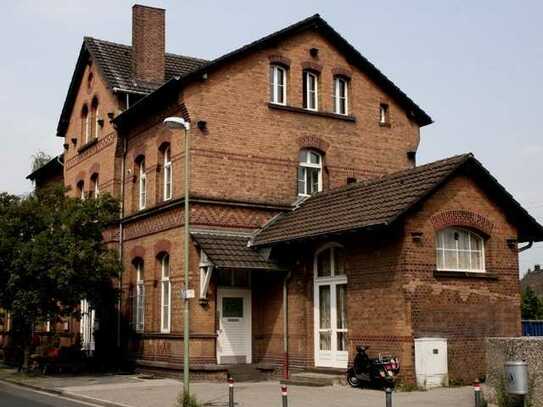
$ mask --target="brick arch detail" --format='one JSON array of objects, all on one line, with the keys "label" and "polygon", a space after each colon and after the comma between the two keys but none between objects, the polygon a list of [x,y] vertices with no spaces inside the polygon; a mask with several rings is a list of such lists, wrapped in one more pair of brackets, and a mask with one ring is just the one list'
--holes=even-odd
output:
[{"label": "brick arch detail", "polygon": [[291,60],[288,58],[281,55],[275,54],[274,55],[270,55],[269,58],[270,63],[282,65],[286,67],[290,67],[291,63]]},{"label": "brick arch detail", "polygon": [[136,246],[132,248],[130,252],[130,256],[132,260],[138,258],[139,258],[143,259],[145,255],[145,249],[141,246]]},{"label": "brick arch detail", "polygon": [[171,144],[172,135],[172,131],[164,130],[166,131],[161,131],[159,136],[157,137],[156,141],[156,145],[157,149],[161,149],[167,144]]},{"label": "brick arch detail", "polygon": [[100,170],[100,165],[99,163],[95,163],[90,167],[89,172],[89,173],[91,176],[95,174],[99,174]]},{"label": "brick arch detail", "polygon": [[326,153],[329,148],[330,144],[317,136],[312,135],[310,136],[305,136],[297,138],[297,142],[301,150],[302,149],[307,148],[314,149],[318,150],[324,153]]},{"label": "brick arch detail", "polygon": [[162,239],[155,243],[154,247],[154,251],[155,257],[157,257],[162,253],[170,253],[172,244],[169,240]]},{"label": "brick arch detail", "polygon": [[451,226],[461,226],[473,228],[484,233],[488,236],[490,236],[494,227],[493,223],[485,217],[476,213],[464,210],[454,210],[439,213],[431,218],[431,221],[436,231]]},{"label": "brick arch detail", "polygon": [[343,67],[337,66],[332,69],[332,74],[335,76],[342,76],[350,79],[352,76],[352,71],[349,70]]},{"label": "brick arch detail", "polygon": [[144,145],[140,145],[133,150],[132,155],[132,161],[134,162],[141,156],[145,156],[146,146]]},{"label": "brick arch detail", "polygon": [[316,63],[311,61],[306,61],[301,64],[303,70],[309,70],[314,71],[319,73],[321,72],[323,68],[322,65]]},{"label": "brick arch detail", "polygon": [[75,179],[75,185],[77,185],[81,182],[85,182],[86,173],[84,171],[80,171],[77,175]]}]

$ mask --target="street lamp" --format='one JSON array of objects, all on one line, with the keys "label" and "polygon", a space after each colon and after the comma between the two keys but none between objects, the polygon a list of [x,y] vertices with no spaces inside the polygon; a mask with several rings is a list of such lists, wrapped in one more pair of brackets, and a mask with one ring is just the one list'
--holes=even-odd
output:
[{"label": "street lamp", "polygon": [[185,165],[184,188],[184,294],[183,298],[184,304],[184,359],[183,374],[184,394],[190,394],[189,387],[189,304],[188,300],[189,274],[189,242],[190,236],[189,232],[190,222],[189,196],[190,174],[190,138],[189,140],[190,123],[179,117],[169,117],[164,120],[164,124],[171,129],[184,129],[185,133]]}]

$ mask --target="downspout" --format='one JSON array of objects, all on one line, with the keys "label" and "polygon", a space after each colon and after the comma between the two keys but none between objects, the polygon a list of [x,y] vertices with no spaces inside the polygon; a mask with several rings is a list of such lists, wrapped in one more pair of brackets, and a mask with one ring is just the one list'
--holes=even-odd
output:
[{"label": "downspout", "polygon": [[283,378],[288,381],[289,375],[289,368],[288,345],[288,282],[292,276],[292,272],[290,270],[286,275],[283,282],[283,338],[283,350],[284,354],[283,367]]},{"label": "downspout", "polygon": [[520,248],[518,248],[517,252],[520,253],[531,248],[533,245],[534,241],[529,241],[526,246],[524,246]]},{"label": "downspout", "polygon": [[120,351],[121,348],[121,322],[122,300],[122,283],[124,264],[123,260],[124,248],[124,227],[123,223],[124,213],[125,189],[125,164],[127,152],[127,139],[121,135],[123,145],[121,165],[121,171],[120,208],[119,235],[119,259],[121,267],[119,278],[119,291],[118,306],[117,329],[117,346]]}]

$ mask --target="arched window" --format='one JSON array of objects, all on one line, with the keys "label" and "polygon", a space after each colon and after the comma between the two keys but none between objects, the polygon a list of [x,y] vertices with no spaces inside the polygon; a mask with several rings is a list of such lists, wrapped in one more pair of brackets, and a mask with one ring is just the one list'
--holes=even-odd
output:
[{"label": "arched window", "polygon": [[337,75],[334,79],[334,94],[333,92],[334,111],[336,114],[347,115],[348,113],[348,82],[346,78]]},{"label": "arched window", "polygon": [[134,262],[136,270],[136,290],[135,313],[134,311],[135,319],[134,323],[135,325],[135,330],[138,332],[144,332],[145,306],[145,297],[144,274],[144,264],[142,259],[138,259]]},{"label": "arched window", "polygon": [[298,195],[303,196],[308,196],[322,190],[322,156],[315,151],[305,149],[300,151],[299,156],[298,181]]},{"label": "arched window", "polygon": [[147,189],[147,180],[146,175],[145,158],[141,156],[138,161],[139,171],[139,179],[138,186],[139,184],[138,193],[138,207],[140,210],[145,209],[146,205]]},{"label": "arched window", "polygon": [[90,125],[91,126],[90,133],[90,139],[97,138],[98,138],[98,134],[100,126],[99,125],[98,103],[98,99],[95,97],[92,102],[91,106]]},{"label": "arched window", "polygon": [[164,254],[160,257],[161,279],[161,332],[165,333],[169,333],[171,324],[170,325],[171,307],[171,292],[170,269],[170,263],[168,254]]},{"label": "arched window", "polygon": [[85,198],[84,181],[79,181],[77,184],[77,189],[78,197],[82,200],[86,199]]},{"label": "arched window", "polygon": [[452,227],[441,230],[437,234],[437,269],[445,271],[485,272],[484,240],[481,236],[467,229],[456,228]]},{"label": "arched window", "polygon": [[81,118],[81,129],[82,139],[84,140],[84,144],[88,143],[90,140],[90,122],[89,113],[87,105],[84,105],[82,109]]},{"label": "arched window", "polygon": [[310,71],[303,71],[303,104],[304,108],[309,110],[316,111],[318,110],[318,77],[317,73]]},{"label": "arched window", "polygon": [[96,173],[91,176],[91,193],[93,198],[98,198],[99,194],[99,175]]},{"label": "arched window", "polygon": [[280,65],[275,64],[270,66],[270,99],[272,103],[283,105],[287,105],[287,72],[286,68]]},{"label": "arched window", "polygon": [[345,273],[345,259],[343,246],[332,243],[326,245],[315,253],[314,264],[315,332],[315,358],[317,366],[346,368],[348,361],[348,337],[347,292],[347,277]]},{"label": "arched window", "polygon": [[164,171],[163,175],[164,179],[163,192],[163,199],[168,200],[172,198],[172,179],[173,175],[172,171],[171,150],[170,146],[168,144],[164,149],[164,154],[163,152],[164,160]]}]

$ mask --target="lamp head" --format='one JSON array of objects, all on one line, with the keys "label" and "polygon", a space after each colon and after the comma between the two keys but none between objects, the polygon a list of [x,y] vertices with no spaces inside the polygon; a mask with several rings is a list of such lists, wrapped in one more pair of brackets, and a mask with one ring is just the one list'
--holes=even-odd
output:
[{"label": "lamp head", "polygon": [[190,130],[190,123],[184,120],[183,118],[179,117],[167,117],[163,122],[168,128],[173,129],[181,129]]}]

